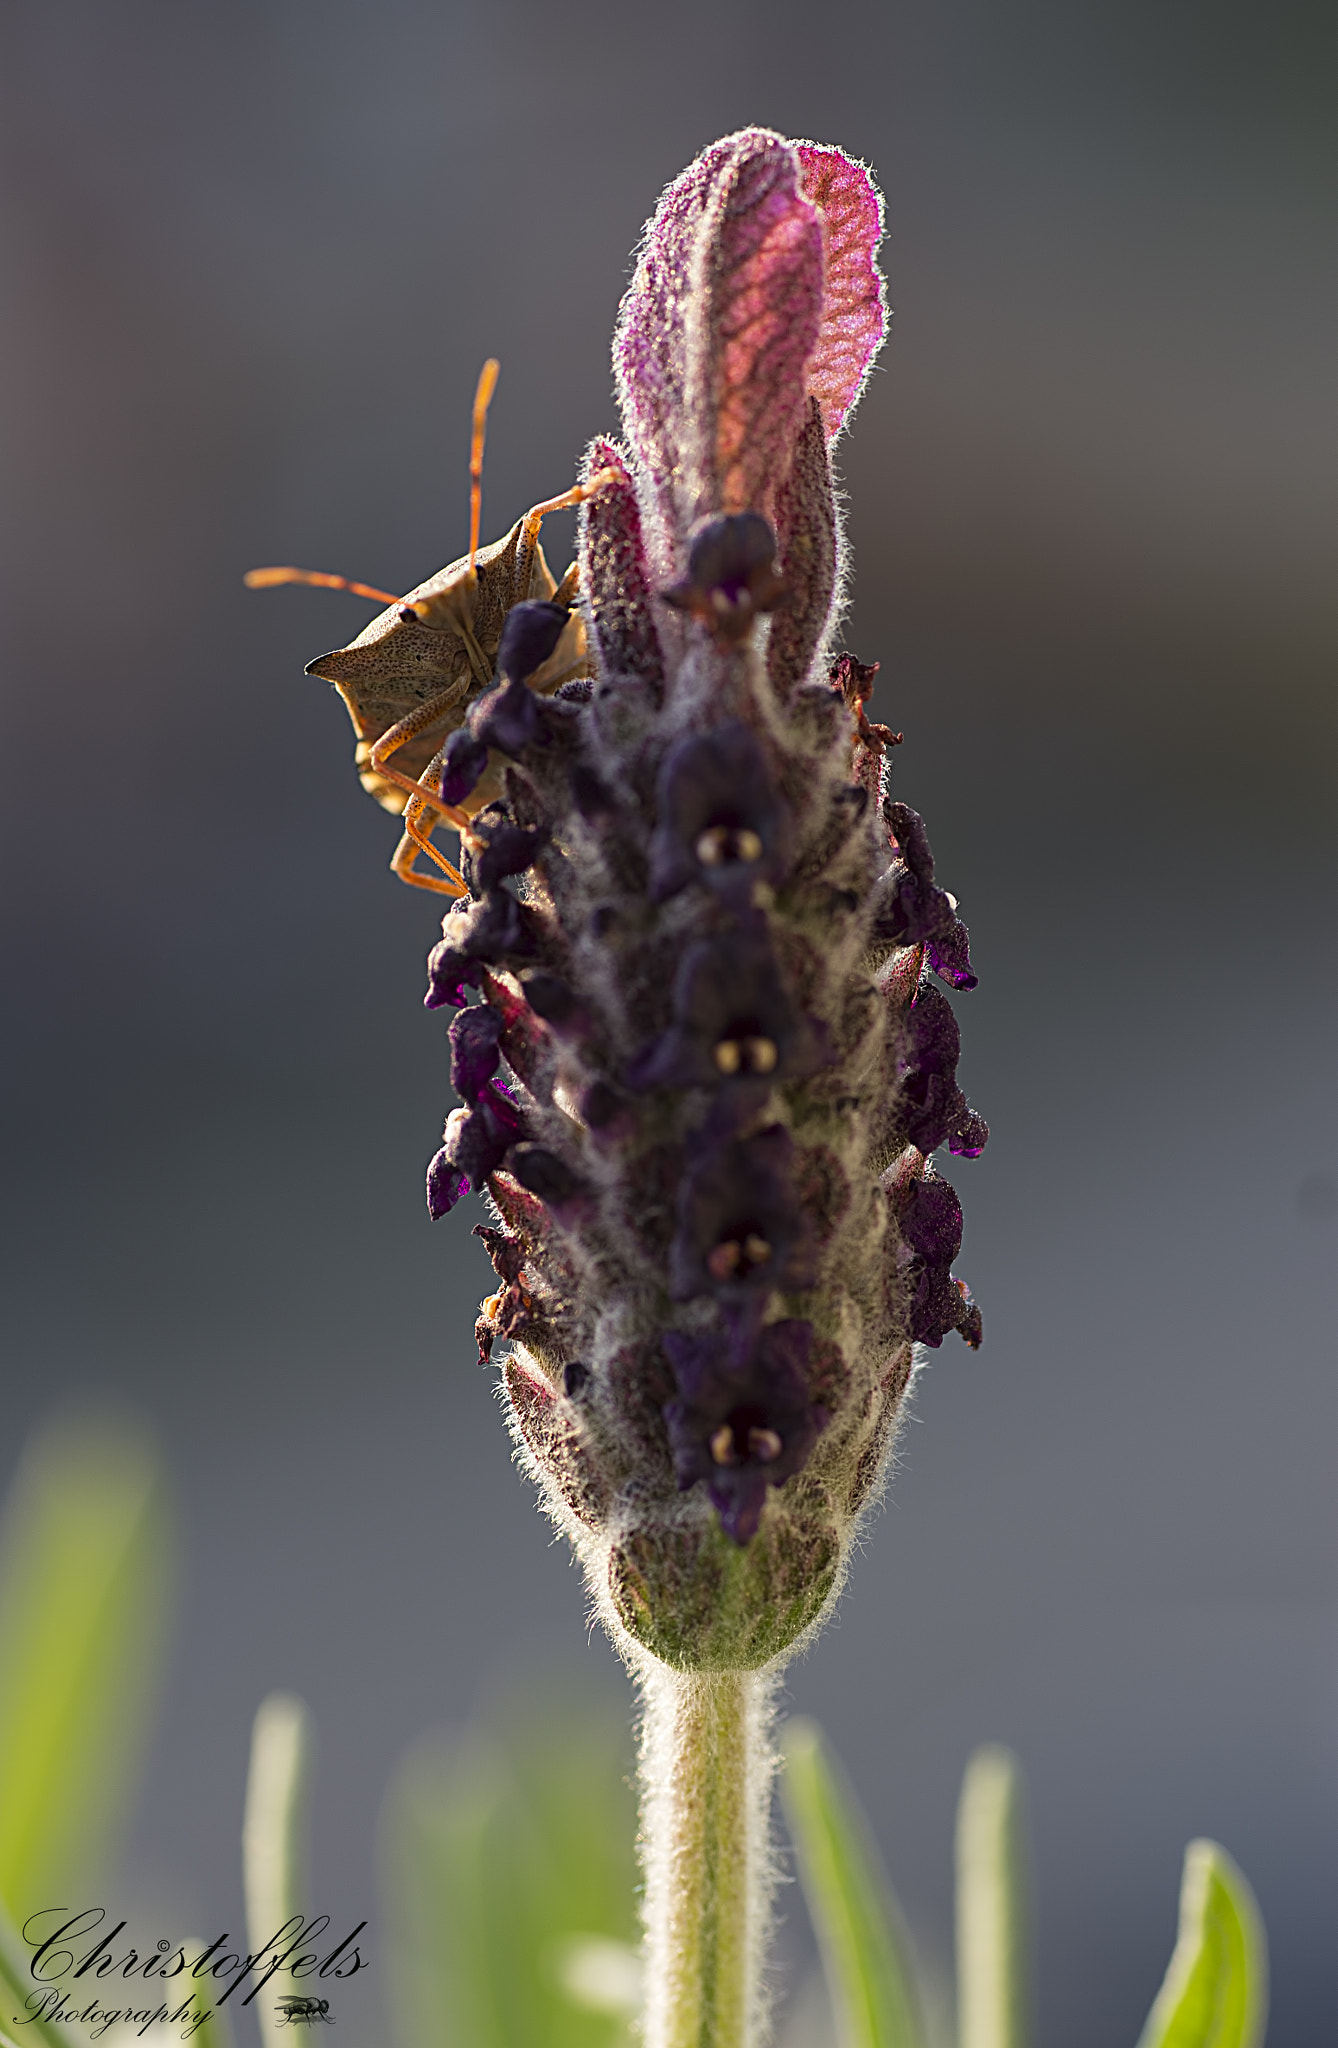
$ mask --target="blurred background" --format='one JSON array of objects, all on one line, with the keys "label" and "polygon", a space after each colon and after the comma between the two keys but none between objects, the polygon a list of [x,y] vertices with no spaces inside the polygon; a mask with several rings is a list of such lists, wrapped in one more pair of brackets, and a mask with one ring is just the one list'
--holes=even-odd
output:
[{"label": "blurred background", "polygon": [[[357,788],[343,706],[302,668],[369,616],[346,595],[243,592],[245,568],[287,560],[406,589],[465,546],[468,407],[483,356],[502,358],[484,488],[487,535],[571,481],[584,440],[614,424],[607,342],[637,235],[662,186],[715,135],[756,120],[866,157],[887,191],[893,337],[841,452],[856,570],[847,646],[883,666],[874,711],[904,730],[895,791],[921,811],[970,928],[982,986],[959,1001],[965,1086],[994,1129],[985,1157],[955,1167],[987,1345],[936,1354],[845,1606],[788,1688],[827,1728],[866,1804],[917,1938],[947,1966],[952,1808],[967,1752],[987,1736],[1017,1750],[1032,1789],[1043,2048],[1131,2044],[1169,1956],[1182,1843],[1203,1832],[1227,1845],[1256,1887],[1273,1944],[1273,2048],[1317,2042],[1333,2015],[1333,1231],[1330,559],[1329,11],[1314,0],[990,0],[745,0],[662,9],[447,0],[9,0],[3,97],[6,1129],[3,1478],[34,1420],[81,1391],[116,1400],[164,1445],[181,1527],[178,1631],[118,1898],[171,1902],[195,1929],[241,1928],[238,1838],[251,1717],[274,1685],[302,1693],[322,1733],[314,1886],[336,1923],[372,1917],[377,1811],[398,1756],[429,1725],[568,1680],[619,1702],[625,1680],[586,1620],[580,1581],[515,1476],[471,1326],[490,1279],[468,1204],[430,1226],[421,1181],[450,1099],[442,1022],[419,1006],[435,906],[385,872],[397,829]],[[790,1894],[795,1973],[807,1939]]]}]

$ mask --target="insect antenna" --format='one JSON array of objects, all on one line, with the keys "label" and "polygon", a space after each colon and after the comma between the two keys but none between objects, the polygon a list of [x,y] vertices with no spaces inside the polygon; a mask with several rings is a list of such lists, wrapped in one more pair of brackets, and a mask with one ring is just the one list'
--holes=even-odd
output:
[{"label": "insect antenna", "polygon": [[400,603],[399,595],[363,583],[326,572],[316,572],[288,566],[258,568],[247,572],[243,580],[246,588],[259,589],[291,584],[302,584],[348,592],[387,605]]},{"label": "insect antenna", "polygon": [[473,407],[470,459],[470,539],[468,563],[470,576],[474,575],[481,528],[482,472],[487,416],[500,371],[500,362],[494,358],[488,358],[483,366],[477,384]]},{"label": "insect antenna", "polygon": [[[501,369],[497,358],[488,358],[480,371],[473,404],[469,470],[470,478],[470,535],[467,576],[471,590],[478,576],[475,565],[481,534],[482,476],[487,417]],[[347,592],[387,606],[401,603],[401,595],[331,573],[311,571],[291,566],[267,566],[248,571],[242,580],[247,588],[260,589],[297,584]],[[548,507],[536,508],[540,516]]]}]

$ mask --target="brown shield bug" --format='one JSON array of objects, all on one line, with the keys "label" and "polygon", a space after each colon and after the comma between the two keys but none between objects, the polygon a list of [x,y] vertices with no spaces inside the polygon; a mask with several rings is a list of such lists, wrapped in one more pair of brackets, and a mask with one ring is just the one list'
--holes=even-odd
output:
[{"label": "brown shield bug", "polygon": [[[306,672],[334,683],[345,703],[356,734],[355,763],[362,785],[383,807],[402,817],[404,832],[389,865],[408,884],[457,897],[466,892],[458,871],[431,841],[440,822],[465,830],[470,816],[500,793],[495,761],[464,807],[447,806],[438,795],[444,745],[477,697],[489,687],[505,617],[515,604],[535,598],[569,606],[578,592],[575,564],[557,584],[538,544],[541,522],[548,513],[578,505],[600,488],[604,475],[529,509],[500,541],[479,547],[482,464],[487,413],[499,372],[498,361],[489,358],[480,375],[473,407],[469,552],[402,596],[331,574],[284,567],[253,569],[244,580],[253,589],[297,582],[350,592],[386,606],[352,642],[311,662]],[[574,610],[557,648],[528,684],[544,694],[590,671],[583,620]],[[415,865],[421,852],[441,871],[427,874]]]}]

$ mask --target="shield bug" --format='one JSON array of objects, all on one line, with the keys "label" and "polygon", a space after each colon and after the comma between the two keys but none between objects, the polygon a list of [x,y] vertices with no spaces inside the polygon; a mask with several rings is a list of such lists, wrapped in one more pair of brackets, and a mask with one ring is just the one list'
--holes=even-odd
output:
[{"label": "shield bug", "polygon": [[[537,598],[570,607],[578,591],[575,564],[557,584],[538,544],[541,525],[547,513],[578,505],[600,488],[603,475],[528,510],[501,540],[480,548],[482,462],[487,414],[500,368],[491,358],[480,375],[474,402],[470,462],[470,551],[401,597],[340,576],[286,567],[253,569],[244,580],[253,589],[297,582],[347,591],[386,606],[352,642],[311,662],[306,672],[332,682],[345,702],[356,734],[355,763],[362,785],[383,807],[402,817],[403,834],[389,865],[405,883],[454,896],[465,894],[462,877],[431,840],[440,822],[466,830],[470,816],[499,794],[499,770],[495,760],[468,801],[460,808],[443,803],[439,791],[444,746],[474,701],[491,683],[502,627],[513,605]],[[553,654],[528,683],[547,694],[569,679],[590,673],[583,620],[574,610]],[[423,853],[441,872],[426,873],[415,864]]]}]

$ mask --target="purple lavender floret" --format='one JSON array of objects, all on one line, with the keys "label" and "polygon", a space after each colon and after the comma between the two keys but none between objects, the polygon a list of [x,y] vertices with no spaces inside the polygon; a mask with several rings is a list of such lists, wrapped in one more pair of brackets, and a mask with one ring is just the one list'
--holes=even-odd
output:
[{"label": "purple lavender floret", "polygon": [[875,936],[905,946],[924,943],[931,970],[951,986],[968,991],[978,985],[969,958],[967,927],[957,918],[954,899],[934,882],[934,861],[923,820],[906,804],[888,802],[883,809],[898,857],[879,880],[875,918]]},{"label": "purple lavender floret", "polygon": [[954,907],[949,894],[934,883],[934,862],[923,820],[903,802],[885,805],[885,813],[899,856],[879,880],[874,921],[875,937],[905,946],[915,945],[946,931],[954,921]]},{"label": "purple lavender floret", "polygon": [[970,1109],[955,1077],[960,1050],[960,1032],[950,1004],[927,976],[923,975],[906,1018],[906,1031],[899,1068],[900,1095],[905,1107],[905,1132],[911,1144],[926,1155],[947,1142],[954,1155],[978,1157],[988,1139],[988,1124]]},{"label": "purple lavender floret", "polygon": [[966,1158],[978,1158],[988,1141],[989,1129],[987,1121],[978,1113],[968,1108],[965,1115],[949,1137],[949,1151],[955,1156]]},{"label": "purple lavender floret", "polygon": [[543,699],[525,685],[551,658],[572,618],[567,608],[543,601],[527,601],[511,608],[503,628],[497,656],[497,683],[472,706],[466,723],[447,743],[441,783],[443,802],[463,804],[482,778],[490,749],[514,759],[535,743],[545,743],[552,737]]},{"label": "purple lavender floret", "polygon": [[450,1084],[466,1103],[478,1100],[498,1070],[501,1061],[500,1044],[504,1021],[499,1012],[484,1003],[463,1010],[453,1019],[448,1032],[451,1054]]},{"label": "purple lavender floret", "polygon": [[719,516],[705,520],[695,529],[689,550],[686,577],[659,592],[666,603],[703,621],[715,635],[731,641],[748,633],[757,617],[775,608],[787,589],[775,568],[776,536],[767,520],[755,512]]},{"label": "purple lavender floret", "polygon": [[433,1157],[428,1166],[426,1178],[426,1193],[429,1216],[434,1222],[449,1213],[459,1200],[470,1191],[471,1184],[469,1178],[452,1160],[444,1145]]},{"label": "purple lavender floret", "polygon": [[511,681],[523,682],[535,674],[554,653],[571,616],[566,607],[543,601],[527,601],[514,606],[508,614],[501,634],[496,663],[499,675]]},{"label": "purple lavender floret", "polygon": [[949,1267],[962,1246],[963,1218],[960,1203],[952,1186],[946,1181],[919,1178],[912,1182],[908,1200],[901,1219],[901,1234],[908,1247],[930,1267]]},{"label": "purple lavender floret", "polygon": [[669,1267],[670,1291],[675,1300],[687,1301],[706,1293],[727,1304],[808,1288],[814,1279],[810,1222],[792,1186],[793,1141],[785,1128],[774,1124],[752,1137],[710,1149],[693,1164],[682,1183]]},{"label": "purple lavender floret", "polygon": [[[508,615],[494,685],[447,747],[444,790],[464,803],[491,762],[503,792],[463,832],[461,867],[473,896],[447,914],[429,962],[428,1006],[452,1005],[452,1080],[462,1099],[429,1172],[429,1208],[443,1215],[468,1187],[491,1204],[484,1240],[500,1281],[477,1324],[481,1357],[498,1356],[521,1455],[580,1552],[600,1611],[618,1640],[688,1669],[742,1668],[778,1658],[834,1597],[862,1512],[876,1495],[916,1360],[953,1330],[977,1345],[980,1316],[953,1268],[961,1243],[961,1206],[928,1159],[941,1146],[974,1157],[987,1131],[960,1091],[958,1026],[944,989],[974,987],[965,929],[937,875],[922,819],[886,794],[885,752],[899,737],[867,719],[875,668],[836,651],[843,554],[831,456],[886,327],[876,252],[882,208],[867,172],[840,151],[749,128],[708,149],[668,191],[648,229],[614,342],[625,440],[597,437],[587,451],[575,612],[537,602]],[[578,615],[590,673],[554,697],[540,694],[563,635]]]},{"label": "purple lavender floret", "polygon": [[536,950],[531,921],[522,905],[506,889],[494,888],[479,899],[460,899],[442,921],[443,939],[428,956],[429,989],[423,1001],[428,1008],[463,1005],[465,986],[479,987],[483,967],[488,964],[513,963],[533,958]]},{"label": "purple lavender floret", "polygon": [[472,1185],[478,1186],[501,1166],[509,1151],[526,1128],[512,1101],[493,1083],[479,1091],[472,1103],[450,1112],[444,1133],[444,1150],[450,1162],[466,1175]]},{"label": "purple lavender floret", "polygon": [[813,1326],[797,1319],[769,1324],[741,1348],[726,1333],[714,1332],[695,1337],[669,1331],[664,1342],[678,1388],[678,1398],[663,1407],[679,1490],[703,1481],[727,1535],[744,1544],[756,1533],[768,1487],[779,1486],[802,1468],[829,1415],[810,1399],[807,1381]]},{"label": "purple lavender floret", "polygon": [[505,679],[481,698],[470,715],[469,723],[472,734],[488,748],[510,757],[518,757],[540,737],[543,726],[543,701],[519,679]]},{"label": "purple lavender floret", "polygon": [[973,1349],[980,1343],[980,1316],[964,1287],[951,1276],[951,1267],[960,1249],[963,1231],[962,1210],[954,1189],[945,1180],[925,1178],[914,1180],[900,1218],[902,1238],[911,1255],[909,1270],[913,1290],[910,1311],[912,1334],[916,1340],[936,1349],[950,1331],[961,1330]]},{"label": "purple lavender floret", "polygon": [[948,985],[963,991],[974,989],[978,984],[978,979],[971,967],[967,927],[955,916],[951,924],[937,932],[926,944],[926,957],[933,972]]},{"label": "purple lavender floret", "polygon": [[812,1072],[821,1059],[818,1031],[790,997],[764,922],[715,935],[689,946],[680,960],[673,993],[672,1025],[634,1059],[627,1072],[633,1088],[733,1088],[764,1092]]},{"label": "purple lavender floret", "polygon": [[428,990],[424,997],[424,1007],[431,1009],[446,1006],[461,1008],[468,1002],[467,990],[479,988],[483,966],[462,948],[443,940],[428,956]]},{"label": "purple lavender floret", "polygon": [[665,753],[657,788],[657,825],[650,841],[650,900],[659,903],[695,882],[748,902],[758,881],[771,881],[781,872],[787,834],[785,810],[772,788],[764,752],[752,729],[735,719],[709,733],[686,736]]},{"label": "purple lavender floret", "polygon": [[444,803],[459,806],[472,794],[488,766],[488,746],[466,726],[452,733],[446,744],[444,761],[438,791]]},{"label": "purple lavender floret", "polygon": [[532,866],[539,850],[549,836],[545,827],[528,828],[512,823],[503,806],[493,805],[475,815],[470,823],[465,871],[470,887],[482,897],[505,879],[522,873]]}]

